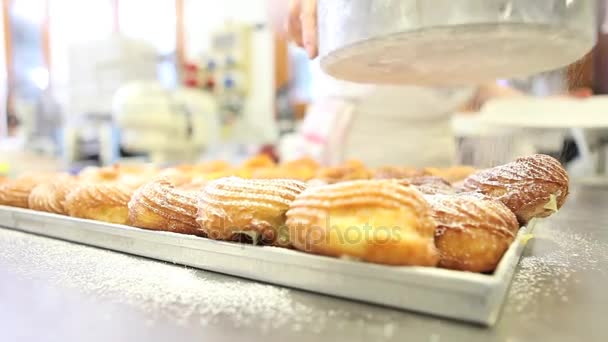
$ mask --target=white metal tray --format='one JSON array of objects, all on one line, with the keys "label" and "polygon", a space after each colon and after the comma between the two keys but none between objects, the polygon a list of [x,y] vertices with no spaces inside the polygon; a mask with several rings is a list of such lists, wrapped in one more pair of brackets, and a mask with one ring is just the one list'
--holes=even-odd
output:
[{"label": "white metal tray", "polygon": [[531,232],[531,228],[524,228],[506,253],[493,275],[478,274],[425,267],[392,267],[319,256],[281,248],[249,245],[217,241],[199,237],[166,232],[151,231],[125,226],[80,219],[16,208],[0,206],[0,226],[4,227],[103,248],[270,283],[360,301],[377,304],[490,326],[495,323],[499,315],[516,267],[525,245],[523,235]]}]

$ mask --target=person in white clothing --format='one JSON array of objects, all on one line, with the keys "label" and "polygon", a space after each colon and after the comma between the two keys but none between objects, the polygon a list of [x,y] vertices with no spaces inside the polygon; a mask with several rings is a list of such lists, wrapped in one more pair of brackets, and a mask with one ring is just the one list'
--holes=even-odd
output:
[{"label": "person in white clothing", "polygon": [[[454,163],[455,149],[455,141],[451,126],[451,114],[466,105],[477,107],[491,97],[520,95],[518,91],[495,84],[484,86],[477,89],[469,88],[456,89],[407,86],[364,85],[339,81],[323,73],[316,63],[314,73],[313,90],[317,95],[315,99],[316,104],[330,102],[335,110],[332,114],[324,110],[313,110],[309,112],[307,120],[316,121],[314,115],[335,115],[334,120],[321,120],[333,124],[329,129],[331,136],[325,142],[324,162],[328,164],[340,163],[344,160],[357,159],[372,167],[396,165],[447,167]],[[292,40],[308,52],[309,57],[313,58],[317,57],[317,43],[316,0],[291,0],[288,27]]]}]

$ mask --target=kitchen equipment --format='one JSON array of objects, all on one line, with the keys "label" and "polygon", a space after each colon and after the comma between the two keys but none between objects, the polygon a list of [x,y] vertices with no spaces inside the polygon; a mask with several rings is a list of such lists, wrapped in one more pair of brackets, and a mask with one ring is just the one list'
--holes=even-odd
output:
[{"label": "kitchen equipment", "polygon": [[424,85],[465,85],[478,84],[496,79],[524,76],[565,66],[580,58],[593,47],[596,37],[596,12],[597,4],[595,0],[406,0],[318,0],[319,48],[322,68],[329,74],[337,78],[355,82],[387,84],[404,83]]},{"label": "kitchen equipment", "polygon": [[499,317],[503,302],[532,226],[520,230],[520,234],[503,257],[496,271],[490,275],[421,267],[392,267],[306,254],[298,251],[268,246],[264,247],[217,241],[199,237],[166,232],[153,231],[8,207],[0,206],[0,226],[122,252],[261,281],[325,294],[486,325],[493,325]]},{"label": "kitchen equipment", "polygon": [[121,129],[120,145],[127,151],[133,153],[145,153],[151,161],[158,164],[175,162],[194,161],[198,160],[203,152],[211,145],[217,144],[219,140],[218,132],[220,128],[219,119],[219,109],[215,98],[201,90],[180,87],[171,91],[163,88],[159,82],[133,82],[122,86],[115,94],[113,104],[113,115],[114,121]]}]

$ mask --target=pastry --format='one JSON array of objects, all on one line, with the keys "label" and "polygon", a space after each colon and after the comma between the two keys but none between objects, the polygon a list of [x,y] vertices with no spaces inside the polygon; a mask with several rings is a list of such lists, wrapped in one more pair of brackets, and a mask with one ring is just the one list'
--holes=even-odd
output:
[{"label": "pastry", "polygon": [[440,254],[439,266],[450,269],[474,272],[490,272],[494,270],[514,239],[519,228],[519,225],[515,216],[506,206],[499,201],[476,196],[458,195],[453,196],[438,195],[426,197],[433,210],[433,216],[437,224],[437,228],[435,232],[435,244]]},{"label": "pastry", "polygon": [[455,183],[461,181],[477,171],[475,168],[468,166],[453,166],[455,167],[443,168],[428,168],[424,169],[424,172],[429,175],[440,177],[446,180],[450,183]]},{"label": "pastry", "polygon": [[175,169],[192,178],[209,179],[209,180],[216,179],[228,176],[235,174],[238,170],[233,169],[230,164],[224,161],[218,161],[209,161],[205,162],[195,165],[185,165],[176,167]]},{"label": "pastry", "polygon": [[433,240],[436,226],[431,216],[431,209],[421,193],[412,186],[403,185],[396,181],[384,180],[359,180],[309,188],[297,197],[287,213],[287,223],[291,240],[294,247],[299,250],[328,256],[353,258],[368,262],[390,265],[406,265],[435,266],[440,259]]},{"label": "pastry", "polygon": [[195,174],[192,168],[186,169],[183,167],[177,167],[173,168],[169,168],[161,170],[156,178],[151,181],[164,180],[170,183],[174,186],[178,187],[189,184],[194,180]]},{"label": "pastry", "polygon": [[499,200],[514,212],[521,224],[525,225],[533,218],[547,217],[556,212],[562,207],[569,193],[569,179],[567,173],[558,160],[546,155],[537,154],[531,156],[520,158],[508,164],[481,171],[466,178],[462,186],[463,191],[477,192]]},{"label": "pastry", "polygon": [[456,193],[456,189],[453,188],[448,181],[440,177],[432,176],[417,176],[409,178],[405,180],[415,187],[424,194],[428,195],[441,194],[447,195]]},{"label": "pastry", "polygon": [[197,209],[197,204],[196,191],[181,189],[177,187],[167,179],[160,179],[149,183],[139,188],[133,195],[128,204],[129,218],[131,224],[136,227],[154,230],[170,231],[171,232],[195,235],[204,235],[204,233],[200,230],[196,221]]},{"label": "pastry", "polygon": [[230,177],[210,182],[199,195],[199,207],[197,221],[202,229],[210,238],[220,240],[237,240],[247,236],[255,243],[260,243],[286,247],[290,245],[288,234],[285,224],[285,214],[290,204],[300,192],[307,186],[303,183],[295,180],[249,180],[234,177]]},{"label": "pastry", "polygon": [[50,180],[59,175],[56,174],[32,174],[24,175],[15,179],[8,180],[0,184],[0,205],[24,208],[29,208],[29,204],[28,202],[31,191],[37,186],[43,182]]},{"label": "pastry", "polygon": [[84,183],[104,183],[117,181],[132,187],[138,187],[160,174],[158,169],[145,165],[121,165],[117,164],[109,167],[90,167],[86,168],[79,173],[78,179]]},{"label": "pastry", "polygon": [[369,179],[373,177],[373,172],[367,169],[364,164],[359,161],[354,160],[348,161],[341,165],[335,167],[321,168],[315,177],[315,179],[326,184],[332,184],[345,181]]},{"label": "pastry", "polygon": [[120,170],[118,166],[114,166],[110,167],[88,167],[83,169],[78,175],[78,179],[84,183],[95,183],[115,181],[119,178],[120,174]]},{"label": "pastry", "polygon": [[81,182],[79,186],[68,194],[65,201],[65,207],[69,216],[118,224],[128,224],[128,209],[127,205],[134,190],[132,186],[118,182],[94,183],[87,183]]},{"label": "pastry", "polygon": [[422,170],[414,168],[408,167],[403,167],[387,166],[376,169],[373,171],[374,179],[400,179],[416,177],[428,175],[427,173]]},{"label": "pastry", "polygon": [[275,161],[269,156],[265,154],[259,154],[245,161],[241,166],[242,169],[250,169],[248,170],[262,168],[275,167],[276,165]]},{"label": "pastry", "polygon": [[31,192],[28,198],[28,204],[29,208],[34,210],[58,214],[64,215],[68,214],[65,205],[67,195],[77,187],[78,181],[73,177],[65,176],[50,181],[46,181],[36,186]]},{"label": "pastry", "polygon": [[266,167],[255,169],[251,171],[251,178],[258,179],[295,179],[305,181],[312,179],[319,169],[319,165],[313,159],[307,158],[303,158],[279,165],[275,167]]},{"label": "pastry", "polygon": [[320,166],[314,159],[310,158],[303,158],[287,162],[281,165],[281,168],[289,171],[291,174],[290,178],[305,181],[312,179],[316,174],[320,167]]},{"label": "pastry", "polygon": [[281,164],[281,166],[289,169],[293,169],[304,168],[314,170],[318,169],[320,167],[319,163],[312,158],[308,157],[304,157],[302,158],[301,158],[285,162],[285,163]]},{"label": "pastry", "polygon": [[215,173],[222,172],[232,169],[231,165],[228,162],[219,160],[213,161],[207,161],[193,166],[193,169],[199,173],[204,174],[211,174]]}]

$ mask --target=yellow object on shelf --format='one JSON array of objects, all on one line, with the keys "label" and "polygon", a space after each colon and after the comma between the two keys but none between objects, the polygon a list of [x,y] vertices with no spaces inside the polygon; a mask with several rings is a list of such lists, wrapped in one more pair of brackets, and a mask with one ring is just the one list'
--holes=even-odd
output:
[{"label": "yellow object on shelf", "polygon": [[10,171],[10,167],[8,163],[0,163],[0,176],[8,176],[8,175]]}]

